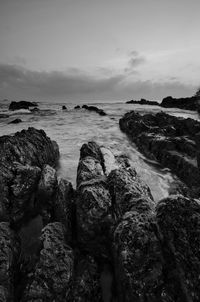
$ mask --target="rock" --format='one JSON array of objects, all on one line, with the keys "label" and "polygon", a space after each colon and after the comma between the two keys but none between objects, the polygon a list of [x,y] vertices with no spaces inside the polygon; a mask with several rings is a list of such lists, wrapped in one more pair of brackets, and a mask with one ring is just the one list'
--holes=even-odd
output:
[{"label": "rock", "polygon": [[158,102],[154,101],[149,101],[145,99],[141,99],[140,101],[132,100],[126,102],[126,104],[133,104],[148,105],[153,105],[160,106],[160,104]]},{"label": "rock", "polygon": [[15,177],[11,186],[10,187],[10,197],[12,201],[9,211],[9,214],[11,218],[13,223],[20,225],[24,219],[30,218],[36,211],[34,202],[38,183],[40,178],[41,173],[41,169],[36,166],[22,165],[19,163],[15,163],[14,168],[15,173]]},{"label": "rock", "polygon": [[18,118],[16,119],[15,119],[8,123],[9,124],[17,124],[22,122],[22,120]]},{"label": "rock", "polygon": [[53,220],[56,221],[60,222],[65,226],[67,237],[67,242],[70,243],[74,240],[76,236],[75,231],[76,226],[75,223],[74,211],[75,203],[74,198],[75,200],[75,194],[71,183],[64,179],[59,179],[58,182],[55,198],[53,206]]},{"label": "rock", "polygon": [[10,105],[9,106],[9,110],[14,110],[25,109],[29,109],[29,107],[36,107],[39,105],[35,102],[22,101],[16,102],[17,101],[12,101]]},{"label": "rock", "polygon": [[35,112],[37,112],[41,110],[37,107],[34,108],[30,109],[30,111],[34,113]]},{"label": "rock", "polygon": [[165,260],[167,264],[167,269],[168,273],[167,278],[173,282],[175,287],[175,292],[180,301],[192,301],[196,302],[199,301],[200,295],[199,273],[200,271],[200,256],[199,252],[200,248],[200,205],[199,201],[186,198],[182,196],[172,196],[160,201],[157,206],[157,219],[160,230],[162,233],[162,243]]},{"label": "rock", "polygon": [[73,108],[75,109],[80,109],[81,108],[80,105],[78,105]]},{"label": "rock", "polygon": [[15,279],[17,275],[17,263],[20,253],[20,242],[18,237],[12,229],[10,228],[9,223],[5,222],[0,222],[0,239],[1,237],[0,244],[0,301],[14,301],[14,297],[15,297],[14,293],[15,285]]},{"label": "rock", "polygon": [[119,121],[120,129],[126,133],[136,144],[141,152],[151,159],[158,160],[162,165],[171,169],[173,173],[177,175],[186,185],[192,189],[192,192],[189,188],[188,191],[197,196],[200,192],[199,188],[200,174],[197,164],[197,157],[196,136],[200,131],[200,124],[199,122],[189,118],[185,119],[169,115],[163,112],[152,114],[141,115],[133,111],[124,115],[124,117]]},{"label": "rock", "polygon": [[198,108],[198,98],[195,96],[183,98],[174,98],[170,96],[169,96],[165,98],[164,98],[161,103],[160,105],[161,107],[170,108],[178,108],[186,110],[197,110]]},{"label": "rock", "polygon": [[67,108],[64,104],[62,107],[62,110],[67,110]]},{"label": "rock", "polygon": [[79,243],[84,250],[91,252],[91,255],[101,256],[105,254],[105,258],[108,253],[107,248],[109,227],[112,220],[110,216],[111,198],[105,182],[106,181],[102,166],[100,162],[97,158],[101,159],[102,157],[100,149],[97,144],[91,143],[82,146],[77,175],[77,192],[78,194],[76,202],[76,209],[77,229],[78,239]]},{"label": "rock", "polygon": [[100,109],[95,106],[93,106],[83,105],[82,108],[88,110],[89,111],[93,111],[97,113],[102,116],[108,115],[101,109]]},{"label": "rock", "polygon": [[102,298],[102,293],[100,283],[100,275],[99,268],[94,258],[88,255],[87,257],[83,257],[79,255],[78,259],[78,263],[75,270],[75,277],[72,284],[71,295],[72,296],[70,300],[72,302],[80,302],[78,301],[87,302],[93,302],[94,300],[94,296],[96,302],[100,302],[104,301]]},{"label": "rock", "polygon": [[111,194],[112,198],[112,202],[113,208],[115,212],[118,217],[122,217],[125,213],[131,211],[135,209],[139,210],[144,211],[148,210],[149,212],[154,206],[154,202],[149,187],[145,184],[143,182],[137,174],[134,168],[121,168],[114,170],[109,174],[108,178],[108,182],[109,190]]},{"label": "rock", "polygon": [[48,224],[42,231],[41,239],[42,245],[39,257],[39,261],[36,265],[34,272],[29,275],[27,284],[22,297],[21,301],[44,301],[47,299],[50,301],[56,301],[60,302],[69,300],[70,285],[72,280],[73,266],[73,252],[71,248],[65,243],[65,232],[64,228],[61,223],[56,222]]},{"label": "rock", "polygon": [[37,130],[33,128],[29,128],[28,130],[22,130],[21,132],[17,132],[14,136],[4,136],[0,137],[0,189],[1,211],[1,216],[5,219],[10,219],[16,223],[23,217],[26,211],[25,207],[33,209],[31,205],[34,203],[35,189],[38,184],[38,178],[40,169],[46,164],[56,167],[59,156],[59,152],[57,144],[53,142],[48,138],[43,130]]},{"label": "rock", "polygon": [[85,144],[83,144],[80,151],[80,159],[83,159],[88,156],[91,157],[96,158],[94,159],[98,160],[101,165],[103,170],[104,170],[104,160],[100,147],[96,144],[97,143],[92,141]]}]

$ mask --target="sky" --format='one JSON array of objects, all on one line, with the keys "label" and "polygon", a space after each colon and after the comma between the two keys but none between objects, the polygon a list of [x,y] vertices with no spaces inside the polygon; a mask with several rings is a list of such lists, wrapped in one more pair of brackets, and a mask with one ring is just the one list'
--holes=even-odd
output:
[{"label": "sky", "polygon": [[182,97],[193,95],[200,84],[200,20],[199,16],[200,6],[200,0],[0,0],[0,98],[16,99],[61,101],[102,100],[124,100],[145,98],[159,100],[166,96]]}]

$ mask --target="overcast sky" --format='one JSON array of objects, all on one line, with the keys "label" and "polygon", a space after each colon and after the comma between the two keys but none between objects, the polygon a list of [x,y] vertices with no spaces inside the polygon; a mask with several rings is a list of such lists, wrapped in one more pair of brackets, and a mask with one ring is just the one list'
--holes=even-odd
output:
[{"label": "overcast sky", "polygon": [[195,93],[196,88],[200,85],[200,0],[0,0],[0,98],[27,99],[64,100],[68,101],[79,100],[123,100],[133,98],[137,99],[143,97],[151,99],[160,99],[168,95],[179,96],[187,96]]}]

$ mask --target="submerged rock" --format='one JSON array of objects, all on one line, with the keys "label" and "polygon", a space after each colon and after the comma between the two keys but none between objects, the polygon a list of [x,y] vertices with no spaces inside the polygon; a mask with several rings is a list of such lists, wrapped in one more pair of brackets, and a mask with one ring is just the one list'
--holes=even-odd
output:
[{"label": "submerged rock", "polygon": [[22,122],[22,120],[18,118],[14,120],[13,120],[7,124],[17,124]]}]

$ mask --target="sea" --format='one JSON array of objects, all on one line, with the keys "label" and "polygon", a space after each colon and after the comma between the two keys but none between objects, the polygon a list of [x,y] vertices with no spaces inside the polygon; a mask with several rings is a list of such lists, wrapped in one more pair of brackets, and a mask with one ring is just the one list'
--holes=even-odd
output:
[{"label": "sea", "polygon": [[[60,161],[58,171],[58,175],[70,181],[76,188],[76,177],[81,145],[90,141],[95,141],[100,145],[111,149],[115,155],[125,154],[129,159],[130,163],[136,170],[139,175],[150,188],[153,196],[156,201],[168,196],[170,188],[174,185],[175,178],[169,169],[161,167],[156,161],[149,160],[140,153],[134,143],[129,140],[126,134],[122,133],[119,127],[119,119],[127,112],[133,110],[142,114],[149,113],[155,113],[160,111],[164,111],[172,115],[179,116],[186,118],[189,117],[198,120],[199,116],[196,112],[170,108],[162,108],[158,106],[127,104],[124,102],[95,102],[91,104],[106,111],[107,116],[101,116],[94,112],[88,111],[85,109],[74,109],[74,107],[80,103],[54,102],[38,102],[39,111],[33,112],[26,110],[8,111],[9,101],[0,101],[0,114],[6,114],[10,116],[5,118],[0,118],[0,136],[5,135],[12,135],[16,132],[29,127],[34,127],[38,129],[43,129],[50,138],[58,143],[60,152]],[[18,124],[9,124],[13,119],[19,118],[23,121]],[[67,110],[62,110],[63,105],[67,106]],[[91,103],[84,102],[90,106]]]}]

